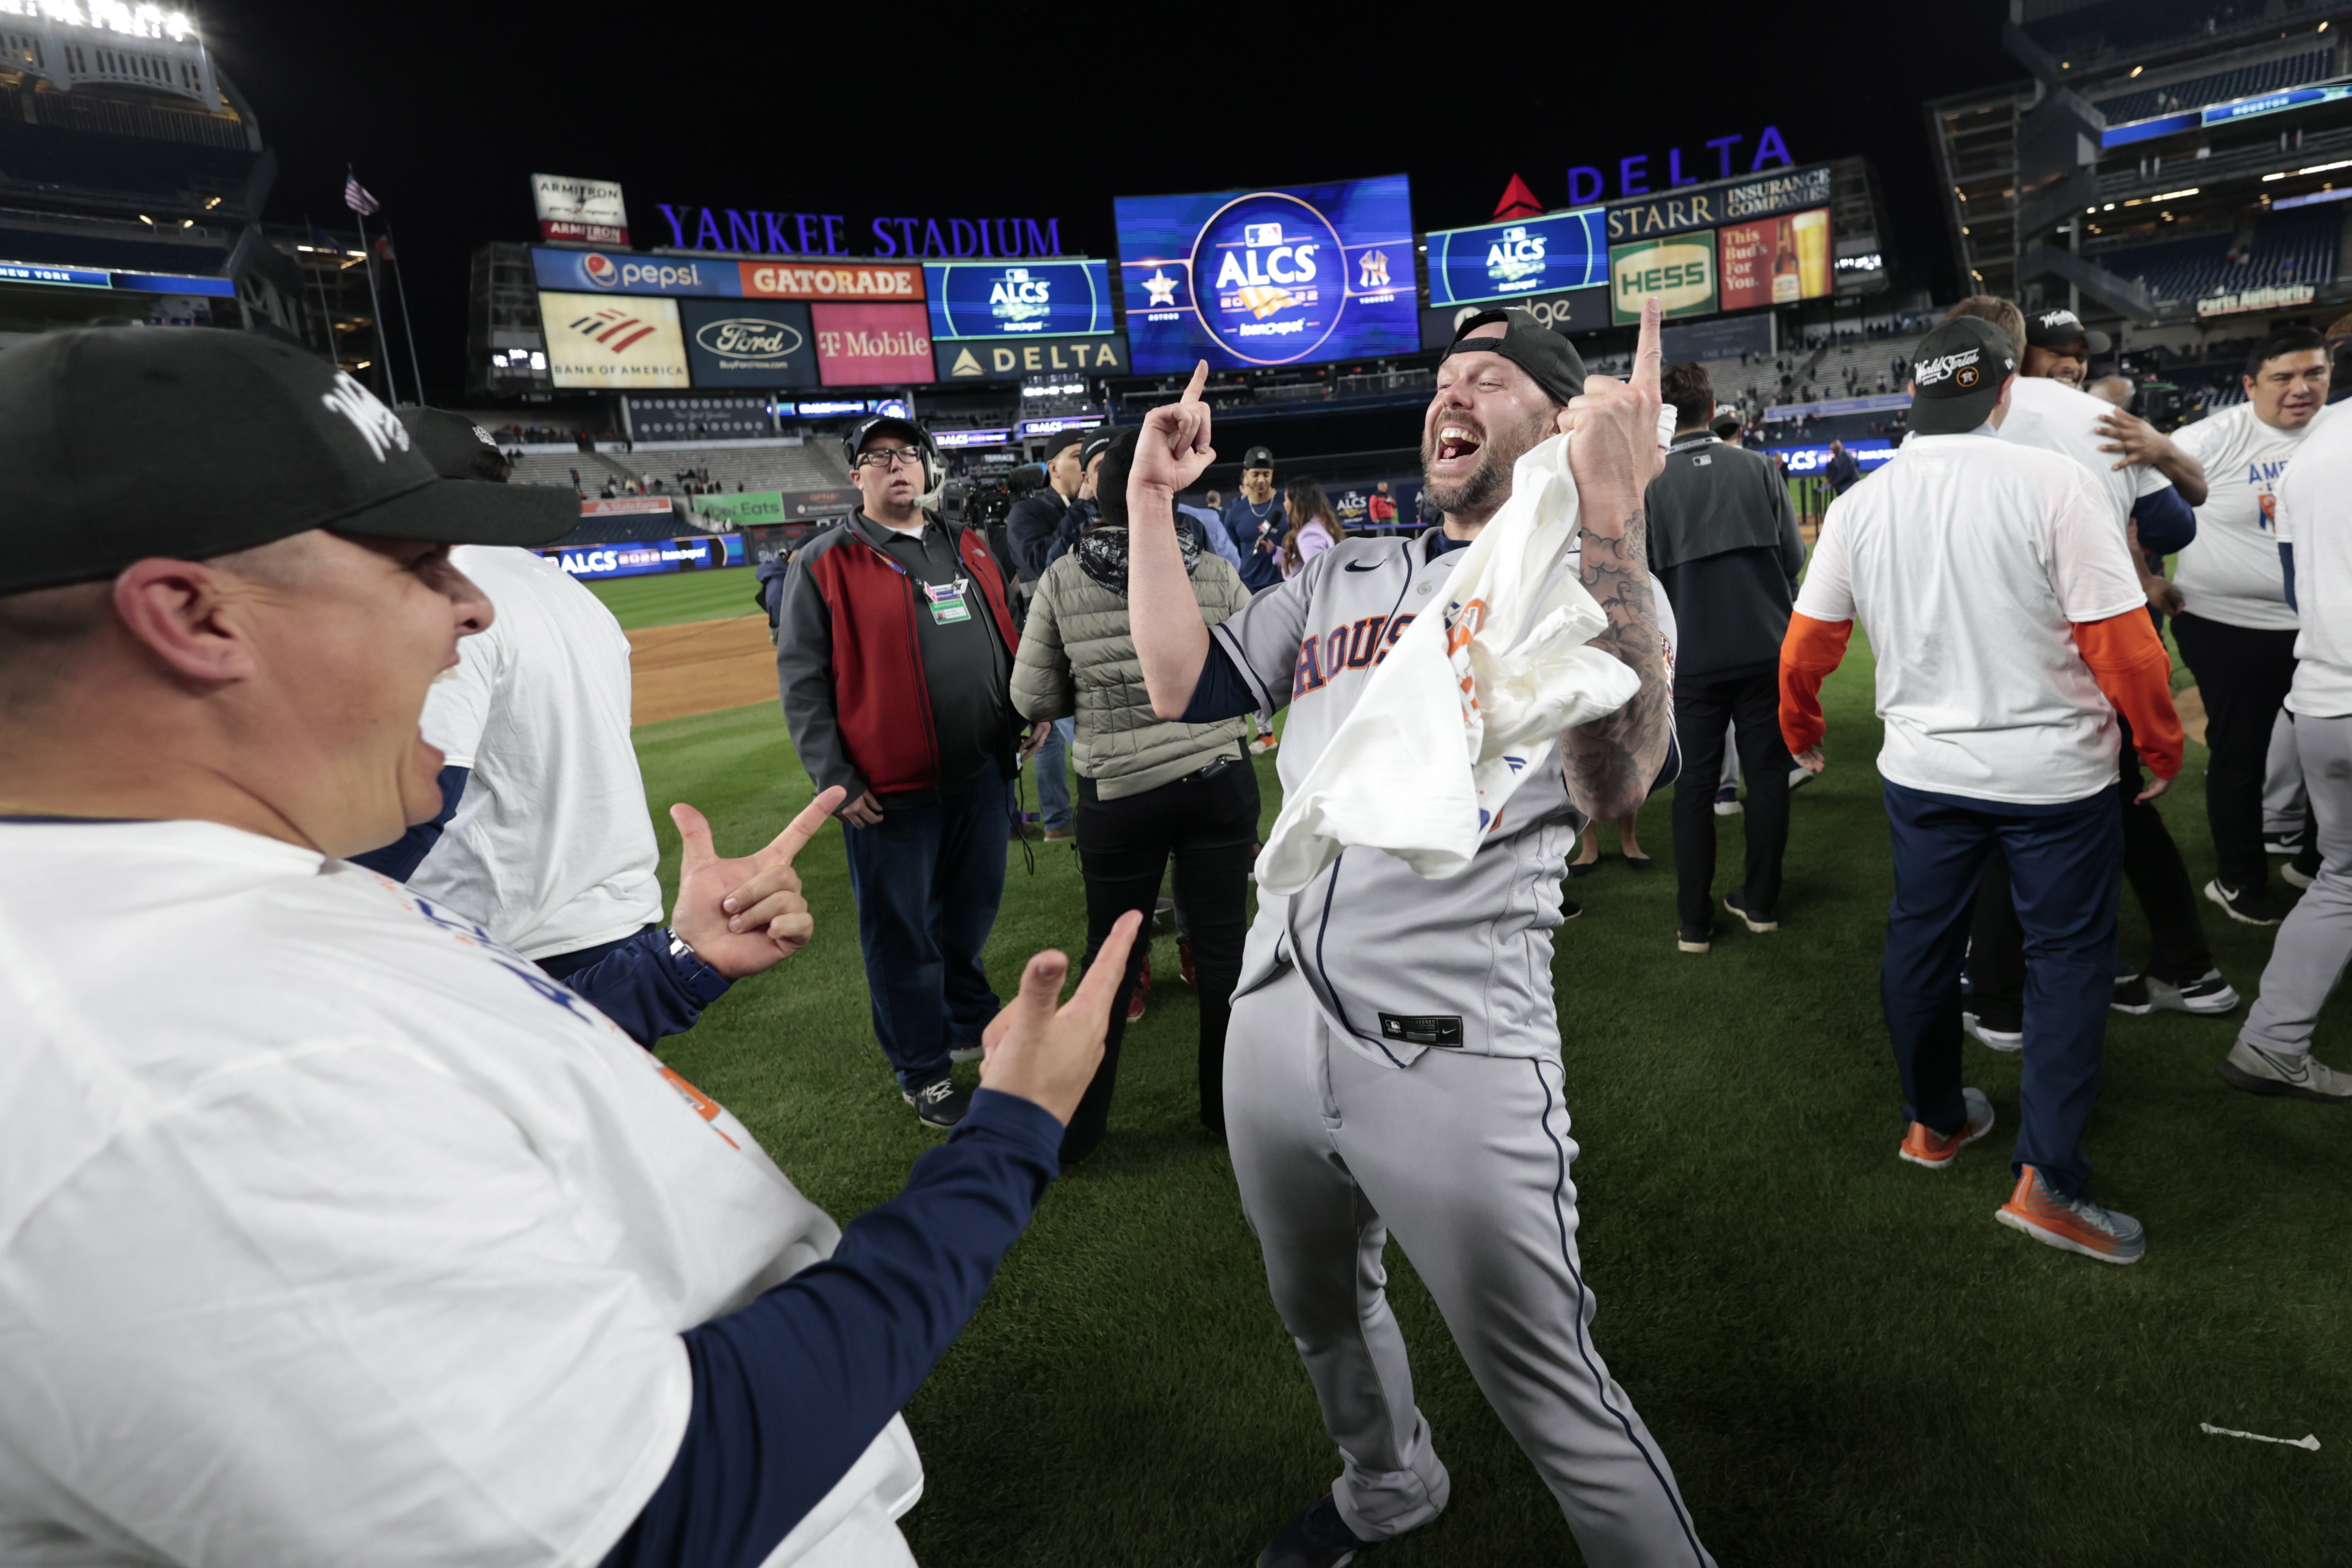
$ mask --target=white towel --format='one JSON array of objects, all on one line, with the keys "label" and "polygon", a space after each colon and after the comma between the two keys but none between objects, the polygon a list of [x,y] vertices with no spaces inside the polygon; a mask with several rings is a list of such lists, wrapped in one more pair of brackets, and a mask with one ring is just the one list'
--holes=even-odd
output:
[{"label": "white towel", "polygon": [[1283,808],[1256,863],[1259,885],[1284,895],[1303,891],[1346,847],[1377,848],[1396,855],[1424,878],[1460,875],[1522,779],[1549,764],[1559,731],[1616,712],[1639,691],[1639,676],[1620,659],[1585,645],[1607,628],[1606,615],[1563,561],[1579,537],[1578,497],[1568,465],[1569,435],[1555,435],[1517,460],[1511,497],[1461,555],[1448,581],[1444,612],[1418,615],[1370,676],[1361,697]]}]

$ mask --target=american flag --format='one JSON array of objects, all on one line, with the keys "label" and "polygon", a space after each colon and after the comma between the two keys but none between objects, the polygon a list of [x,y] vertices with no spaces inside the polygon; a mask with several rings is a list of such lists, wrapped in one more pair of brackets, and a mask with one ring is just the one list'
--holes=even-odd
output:
[{"label": "american flag", "polygon": [[347,174],[344,199],[348,208],[362,216],[372,215],[379,211],[381,204],[357,180],[355,174]]}]

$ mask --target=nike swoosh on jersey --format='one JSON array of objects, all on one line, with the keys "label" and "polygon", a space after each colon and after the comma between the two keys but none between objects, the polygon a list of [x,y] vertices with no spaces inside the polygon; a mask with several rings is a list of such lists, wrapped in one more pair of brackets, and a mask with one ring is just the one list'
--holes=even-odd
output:
[{"label": "nike swoosh on jersey", "polygon": [[1377,570],[1387,563],[1377,559],[1369,561],[1346,563],[1343,570],[1349,571],[1362,571]]}]

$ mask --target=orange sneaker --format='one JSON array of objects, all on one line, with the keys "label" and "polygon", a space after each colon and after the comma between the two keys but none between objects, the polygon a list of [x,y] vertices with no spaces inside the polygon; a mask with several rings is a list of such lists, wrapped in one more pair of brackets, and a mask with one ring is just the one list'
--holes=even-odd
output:
[{"label": "orange sneaker", "polygon": [[2010,1200],[1996,1211],[1996,1219],[2053,1247],[2118,1265],[2137,1262],[2145,1253],[2144,1228],[2131,1217],[2106,1209],[2084,1197],[2063,1199],[2048,1187],[2034,1166],[2024,1166]]},{"label": "orange sneaker", "polygon": [[1910,1124],[1897,1151],[1901,1159],[1931,1169],[1941,1169],[1952,1163],[1961,1148],[1987,1135],[1994,1126],[1995,1114],[1986,1096],[1975,1088],[1963,1089],[1967,1120],[1961,1132],[1944,1135],[1916,1121]]}]

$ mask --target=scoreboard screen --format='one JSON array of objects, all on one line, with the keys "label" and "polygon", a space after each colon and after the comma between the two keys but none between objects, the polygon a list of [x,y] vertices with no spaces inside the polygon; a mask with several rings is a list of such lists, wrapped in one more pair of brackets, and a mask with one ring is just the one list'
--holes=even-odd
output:
[{"label": "scoreboard screen", "polygon": [[1180,373],[1202,358],[1222,368],[1268,366],[1415,352],[1419,337],[1409,178],[1400,174],[1336,183],[1116,201],[1121,282],[1135,371]]},{"label": "scoreboard screen", "polygon": [[1115,329],[1107,262],[1081,259],[927,262],[924,267],[931,337],[935,341],[1102,334]]}]

